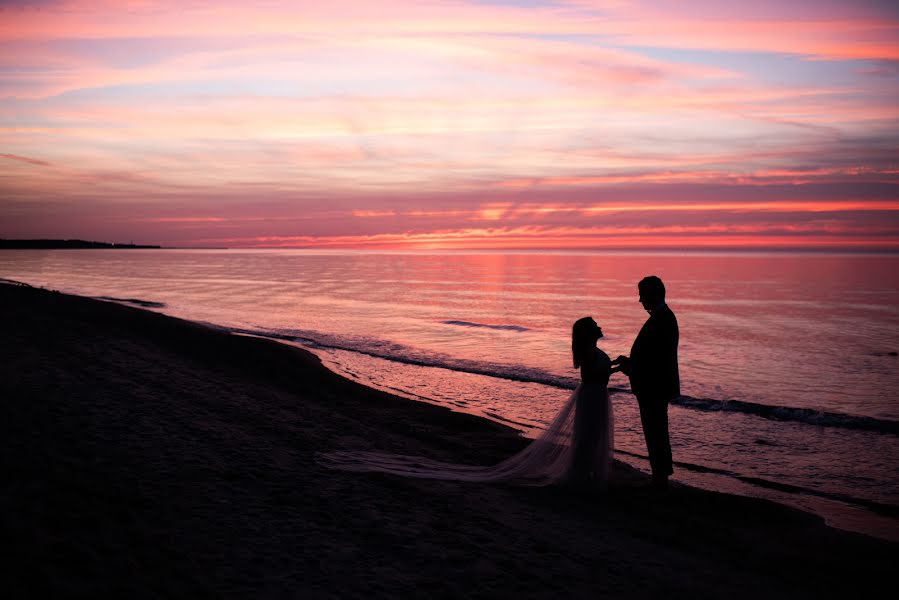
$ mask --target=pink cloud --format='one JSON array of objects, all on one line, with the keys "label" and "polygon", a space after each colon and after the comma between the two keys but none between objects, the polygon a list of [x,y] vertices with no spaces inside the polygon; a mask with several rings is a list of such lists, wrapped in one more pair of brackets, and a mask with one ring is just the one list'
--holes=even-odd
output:
[{"label": "pink cloud", "polygon": [[12,154],[0,154],[0,159],[3,159],[15,161],[29,165],[47,167],[52,165],[45,161],[37,159],[24,156],[20,156]]},{"label": "pink cloud", "polygon": [[442,2],[414,3],[371,0],[366,1],[314,4],[295,7],[289,3],[248,4],[231,2],[195,2],[171,11],[154,3],[130,6],[125,10],[116,2],[65,2],[41,8],[4,8],[0,22],[0,39],[19,40],[65,39],[73,36],[98,39],[107,38],[245,35],[250,30],[256,35],[306,35],[333,36],[338,31],[350,36],[368,35],[529,34],[561,35],[566,34],[611,36],[621,45],[760,51],[779,51],[834,59],[857,58],[899,59],[896,19],[876,11],[841,11],[838,4],[815,5],[815,11],[789,10],[783,3],[745,9],[739,17],[719,3],[708,4],[691,14],[689,5],[666,6],[648,2],[569,2],[569,7],[548,8],[504,6],[471,2]]}]

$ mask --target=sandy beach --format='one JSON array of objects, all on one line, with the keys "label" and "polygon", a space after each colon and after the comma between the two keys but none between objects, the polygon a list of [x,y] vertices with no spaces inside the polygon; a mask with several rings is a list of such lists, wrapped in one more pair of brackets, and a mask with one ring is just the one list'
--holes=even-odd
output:
[{"label": "sandy beach", "polygon": [[325,470],[312,460],[316,450],[377,449],[472,464],[493,464],[527,444],[514,430],[480,418],[392,396],[337,376],[307,352],[271,341],[233,335],[141,309],[26,287],[0,284],[0,381],[5,415],[2,422],[4,572],[6,597],[67,597],[110,593],[118,597],[436,597],[784,598],[869,597],[877,589],[892,589],[897,544],[829,528],[817,517],[773,503],[675,486],[665,498],[650,492],[646,475],[617,463],[613,486],[606,495],[577,495],[559,488],[529,488],[422,480]]}]

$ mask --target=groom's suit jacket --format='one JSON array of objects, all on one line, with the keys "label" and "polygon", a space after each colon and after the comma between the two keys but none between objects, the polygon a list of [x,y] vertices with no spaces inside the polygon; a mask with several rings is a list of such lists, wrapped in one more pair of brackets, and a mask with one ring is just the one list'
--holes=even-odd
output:
[{"label": "groom's suit jacket", "polygon": [[666,304],[652,311],[634,342],[630,353],[629,376],[632,390],[639,400],[658,401],[668,401],[680,395],[680,390],[677,351],[679,332],[676,317]]}]

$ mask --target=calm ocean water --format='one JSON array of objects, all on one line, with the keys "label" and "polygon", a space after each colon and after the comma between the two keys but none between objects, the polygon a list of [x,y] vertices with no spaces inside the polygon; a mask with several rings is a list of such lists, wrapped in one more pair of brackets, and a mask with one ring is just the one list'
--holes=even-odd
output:
[{"label": "calm ocean water", "polygon": [[[529,434],[548,421],[578,381],[569,352],[571,324],[580,316],[593,315],[607,335],[599,344],[612,357],[626,353],[647,315],[637,301],[636,281],[652,273],[663,278],[681,329],[680,359],[683,395],[669,411],[677,480],[703,487],[774,499],[821,514],[834,525],[899,540],[899,277],[899,255],[831,254],[398,253],[382,254],[293,250],[57,250],[0,252],[0,277],[89,296],[156,303],[154,310],[247,333],[270,336],[313,349],[332,369],[369,385],[506,422]],[[618,458],[647,469],[636,403],[622,374],[612,376]]]}]

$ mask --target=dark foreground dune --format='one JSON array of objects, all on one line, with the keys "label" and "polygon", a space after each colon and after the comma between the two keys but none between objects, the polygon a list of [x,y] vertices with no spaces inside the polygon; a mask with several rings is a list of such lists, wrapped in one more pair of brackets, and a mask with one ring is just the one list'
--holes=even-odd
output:
[{"label": "dark foreground dune", "polygon": [[312,461],[314,451],[338,447],[375,448],[473,463],[493,463],[525,445],[512,431],[488,421],[389,396],[335,376],[304,351],[267,341],[230,335],[138,309],[29,288],[0,285],[0,373],[2,468],[3,597],[68,597],[110,593],[123,598],[162,597],[580,597],[799,598],[870,597],[879,586],[891,593],[897,545],[831,529],[815,517],[771,503],[677,487],[663,500],[639,485],[645,477],[619,465],[619,483],[604,497],[577,496],[562,490],[432,481],[326,471]]}]

